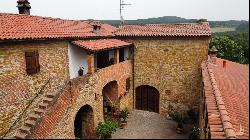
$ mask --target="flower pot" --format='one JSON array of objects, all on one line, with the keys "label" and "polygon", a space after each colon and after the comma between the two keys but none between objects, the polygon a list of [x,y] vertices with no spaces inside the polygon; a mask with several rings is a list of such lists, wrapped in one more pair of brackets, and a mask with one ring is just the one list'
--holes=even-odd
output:
[{"label": "flower pot", "polygon": [[183,134],[184,130],[183,125],[182,124],[178,124],[177,129],[176,127],[176,132],[179,134]]},{"label": "flower pot", "polygon": [[121,122],[121,126],[120,129],[124,129],[127,125],[127,122]]},{"label": "flower pot", "polygon": [[84,72],[82,68],[80,68],[78,72],[78,76],[83,76],[83,72]]}]

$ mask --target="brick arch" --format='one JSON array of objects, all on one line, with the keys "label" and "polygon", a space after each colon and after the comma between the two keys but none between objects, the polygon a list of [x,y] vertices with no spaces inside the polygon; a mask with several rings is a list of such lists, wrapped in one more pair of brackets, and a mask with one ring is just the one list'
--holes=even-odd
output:
[{"label": "brick arch", "polygon": [[82,106],[78,111],[75,116],[74,125],[74,134],[76,138],[81,138],[91,139],[96,138],[96,135],[94,129],[94,113],[93,109],[90,105],[86,104],[87,105]]},{"label": "brick arch", "polygon": [[118,84],[118,82],[114,80],[115,81],[112,81],[108,83],[102,88],[103,102],[103,109],[104,113],[110,112],[109,113],[116,110],[112,110],[112,104],[116,106],[118,110],[119,108],[120,103],[119,101]]},{"label": "brick arch", "polygon": [[135,93],[136,93],[135,100],[135,107],[136,109],[149,111],[159,113],[160,99],[160,93],[155,87],[147,85],[142,85],[137,87],[136,86]]}]

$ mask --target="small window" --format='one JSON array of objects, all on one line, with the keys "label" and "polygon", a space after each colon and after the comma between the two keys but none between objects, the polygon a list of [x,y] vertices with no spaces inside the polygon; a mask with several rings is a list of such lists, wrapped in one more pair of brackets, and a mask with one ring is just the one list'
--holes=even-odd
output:
[{"label": "small window", "polygon": [[126,81],[126,90],[127,92],[130,88],[130,78],[127,78]]},{"label": "small window", "polygon": [[38,73],[40,70],[39,59],[39,55],[37,50],[35,51],[31,51],[25,52],[26,67],[26,71],[28,75],[30,75]]}]

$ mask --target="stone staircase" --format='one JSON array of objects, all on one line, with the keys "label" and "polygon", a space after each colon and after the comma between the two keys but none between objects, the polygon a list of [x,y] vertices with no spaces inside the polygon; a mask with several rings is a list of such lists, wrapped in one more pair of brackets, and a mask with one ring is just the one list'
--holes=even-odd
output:
[{"label": "stone staircase", "polygon": [[30,137],[32,133],[32,132],[43,116],[46,112],[55,102],[59,96],[61,92],[63,92],[65,88],[67,85],[67,83],[59,90],[47,92],[44,96],[42,100],[38,105],[38,107],[34,109],[34,111],[30,114],[29,115],[27,120],[25,121],[23,126],[18,130],[17,131],[14,137],[16,139],[26,139]]}]

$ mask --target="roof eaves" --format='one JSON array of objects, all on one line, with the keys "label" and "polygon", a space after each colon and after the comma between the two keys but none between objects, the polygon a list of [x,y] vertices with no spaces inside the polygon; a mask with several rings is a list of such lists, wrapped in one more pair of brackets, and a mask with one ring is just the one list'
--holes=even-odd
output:
[{"label": "roof eaves", "polygon": [[236,134],[233,128],[233,126],[230,120],[230,118],[227,112],[222,98],[221,95],[218,85],[217,85],[215,77],[212,69],[208,67],[209,63],[210,63],[208,59],[208,62],[205,62],[205,66],[203,66],[207,71],[209,75],[209,78],[212,86],[213,92],[214,97],[215,97],[217,109],[219,112],[220,116],[220,120],[222,123],[223,128],[227,138],[232,139],[230,138],[234,139],[236,138]]}]

